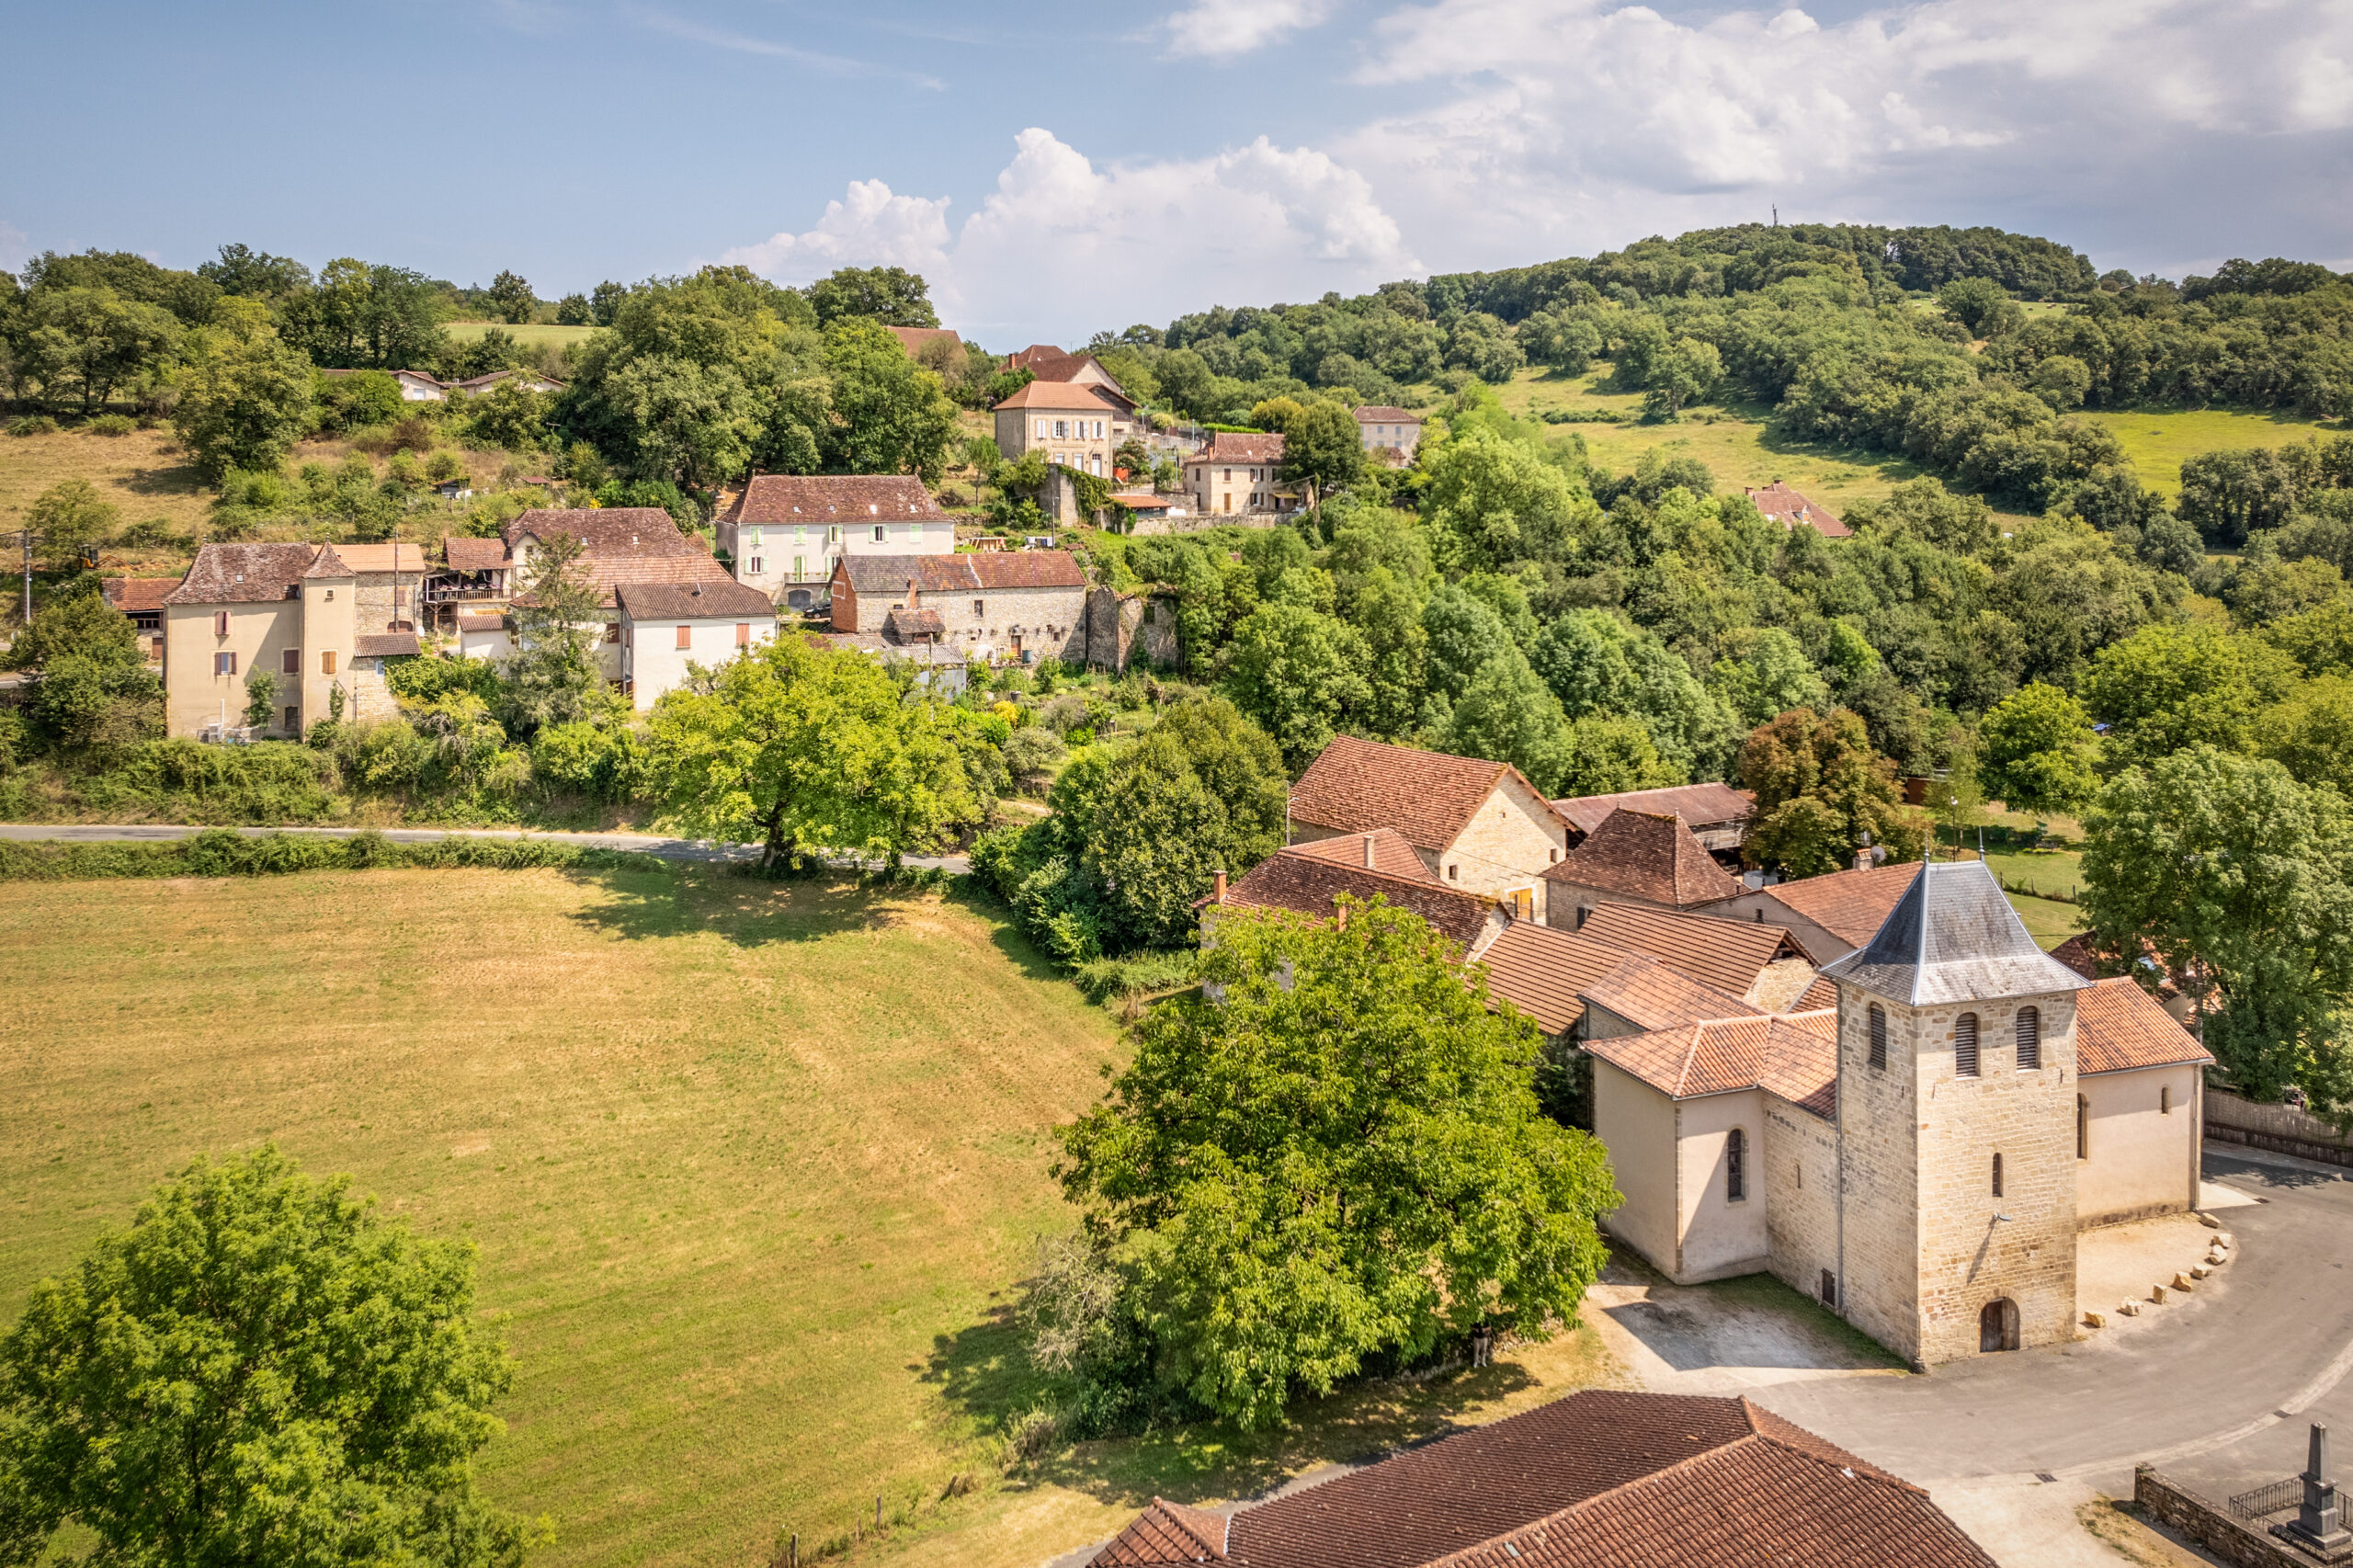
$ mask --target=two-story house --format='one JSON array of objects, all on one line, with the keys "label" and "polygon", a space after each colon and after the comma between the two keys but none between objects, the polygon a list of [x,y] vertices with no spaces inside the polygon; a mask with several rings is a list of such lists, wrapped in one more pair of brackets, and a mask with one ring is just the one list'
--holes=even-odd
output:
[{"label": "two-story house", "polygon": [[820,607],[837,562],[847,556],[949,555],[955,549],[954,524],[917,478],[904,475],[756,475],[721,516],[716,526],[719,551],[731,561],[735,581],[764,592],[772,602],[799,612]]},{"label": "two-story house", "polygon": [[166,733],[176,736],[244,728],[255,673],[267,674],[275,688],[262,735],[293,739],[335,711],[338,687],[345,718],[388,715],[392,705],[381,681],[383,659],[418,653],[414,632],[387,632],[363,613],[358,575],[340,553],[341,546],[296,543],[212,543],[202,546],[183,580],[161,601]]},{"label": "two-story house", "polygon": [[1278,491],[1279,472],[1284,454],[1284,437],[1279,434],[1241,434],[1218,431],[1203,448],[1185,459],[1185,483],[1197,514],[1216,516],[1283,513],[1294,508],[1290,495]]},{"label": "two-story house", "polygon": [[774,606],[763,592],[723,576],[711,576],[685,583],[621,582],[614,588],[620,617],[622,684],[639,711],[650,710],[661,695],[685,683],[689,662],[710,669],[774,639],[778,623]]},{"label": "two-story house", "polygon": [[1043,450],[1051,463],[1097,476],[1110,475],[1112,455],[1120,437],[1120,407],[1101,389],[1088,384],[1034,381],[999,402],[994,410],[996,443],[1007,460],[1017,460],[1032,450]]},{"label": "two-story house", "polygon": [[1421,417],[1403,409],[1387,405],[1361,405],[1353,410],[1366,452],[1398,466],[1411,460],[1419,443],[1422,428]]},{"label": "two-story house", "polygon": [[1087,655],[1086,581],[1084,571],[1067,551],[1027,551],[932,557],[848,556],[838,562],[830,586],[832,623],[835,633],[873,640],[870,651],[882,653],[930,643],[973,661],[1007,660],[1029,664],[1045,657],[1082,663]]}]

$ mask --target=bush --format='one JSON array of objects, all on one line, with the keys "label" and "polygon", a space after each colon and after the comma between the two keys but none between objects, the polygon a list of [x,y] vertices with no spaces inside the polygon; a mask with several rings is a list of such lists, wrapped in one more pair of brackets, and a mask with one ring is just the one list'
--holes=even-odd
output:
[{"label": "bush", "polygon": [[217,827],[179,842],[69,844],[0,842],[0,881],[58,881],[129,878],[264,876],[306,871],[387,868],[619,870],[668,870],[667,863],[651,856],[521,838],[456,836],[413,844],[393,843],[372,830],[347,837],[281,834],[249,835]]},{"label": "bush", "polygon": [[626,798],[637,789],[643,772],[644,755],[634,733],[625,728],[606,728],[588,722],[577,722],[543,727],[533,739],[529,752],[531,778],[545,790],[613,801]]},{"label": "bush", "polygon": [[80,805],[92,812],[218,823],[260,822],[311,823],[329,820],[339,814],[343,805],[330,787],[335,765],[323,754],[291,743],[269,742],[248,746],[209,745],[182,737],[144,743],[104,770],[69,777],[67,783]]},{"label": "bush", "polygon": [[45,415],[20,416],[7,426],[8,434],[17,437],[28,437],[53,433],[60,427],[54,417]]},{"label": "bush", "polygon": [[107,414],[90,421],[86,427],[92,434],[112,437],[129,436],[138,426],[130,416],[119,414]]}]

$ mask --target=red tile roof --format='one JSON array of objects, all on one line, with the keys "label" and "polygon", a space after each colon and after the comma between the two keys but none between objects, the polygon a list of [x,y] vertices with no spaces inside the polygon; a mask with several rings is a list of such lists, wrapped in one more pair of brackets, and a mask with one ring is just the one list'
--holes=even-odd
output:
[{"label": "red tile roof", "polygon": [[2130,977],[2098,981],[2076,996],[2076,1047],[2078,1074],[2090,1074],[2214,1061],[2210,1052]]},{"label": "red tile roof", "polygon": [[917,477],[904,475],[755,475],[726,509],[722,520],[743,525],[767,526],[889,519],[952,522]]},{"label": "red tile roof", "polygon": [[956,558],[965,562],[983,589],[1007,591],[1085,587],[1087,576],[1072,553],[1063,551],[1020,551],[979,552]]},{"label": "red tile roof", "polygon": [[[1292,789],[1291,817],[1297,821],[1349,834],[1391,826],[1416,848],[1438,851],[1449,846],[1506,777],[1520,778],[1509,765],[1376,743],[1344,735],[1334,738]],[[1532,798],[1542,798],[1521,778]]]},{"label": "red tile roof", "polygon": [[1991,1568],[1994,1562],[1917,1488],[1744,1400],[1591,1389],[1234,1513],[1217,1557],[1207,1551],[1212,1517],[1160,1504],[1094,1559],[1090,1568],[1154,1568],[1220,1561],[1267,1568]]},{"label": "red tile roof", "polygon": [[1423,416],[1400,408],[1388,405],[1359,405],[1353,410],[1354,416],[1358,423],[1409,423],[1420,425]]},{"label": "red tile roof", "polygon": [[583,540],[580,565],[590,584],[600,591],[600,604],[617,606],[616,589],[623,583],[680,584],[732,579],[717,562],[682,534],[667,512],[660,508],[532,508],[506,523],[501,534],[511,553],[516,543],[526,537],[545,539],[566,533]]},{"label": "red tile roof", "polygon": [[298,542],[204,543],[182,580],[162,600],[166,605],[259,603],[288,598],[298,593],[301,582],[324,557],[333,553],[327,547]]},{"label": "red tile roof", "polygon": [[1586,1010],[1583,995],[1589,988],[1628,963],[1630,954],[1579,935],[1530,922],[1515,921],[1479,955],[1488,972],[1490,995],[1508,1001],[1531,1017],[1547,1034],[1560,1034],[1575,1025]]},{"label": "red tile roof", "polygon": [[854,594],[903,595],[912,580],[918,594],[933,592],[969,593],[981,585],[971,562],[986,557],[941,553],[911,555],[847,555],[837,559],[832,578],[847,583]]},{"label": "red tile roof", "polygon": [[1090,384],[1038,380],[1028,383],[995,404],[995,409],[1076,410],[1095,414],[1120,414],[1125,411],[1108,392]]},{"label": "red tile roof", "polygon": [[391,542],[342,543],[334,547],[345,565],[354,574],[422,574],[429,565],[421,544],[403,541],[396,545]]},{"label": "red tile roof", "polygon": [[453,571],[476,571],[499,569],[509,564],[507,547],[503,540],[495,538],[483,539],[466,536],[446,536],[443,542],[445,566]]},{"label": "red tile roof", "polygon": [[1686,975],[1733,996],[1745,996],[1768,966],[1781,959],[1808,957],[1784,927],[1640,905],[1607,903],[1595,905],[1577,933],[1614,948],[1646,954]]},{"label": "red tile roof", "polygon": [[1228,888],[1226,906],[1280,909],[1324,919],[1334,915],[1334,897],[1346,893],[1369,903],[1376,898],[1415,914],[1465,949],[1474,947],[1497,912],[1494,901],[1453,889],[1422,877],[1398,876],[1285,849],[1269,858]]},{"label": "red tile roof", "polygon": [[1745,494],[1762,515],[1791,530],[1801,522],[1811,526],[1826,540],[1850,537],[1852,531],[1840,519],[1778,479],[1767,487],[1746,487]]},{"label": "red tile roof", "polygon": [[1091,1561],[1106,1568],[1145,1568],[1150,1565],[1225,1561],[1231,1521],[1227,1517],[1155,1497],[1153,1504]]},{"label": "red tile roof", "polygon": [[1632,1035],[1597,1038],[1585,1042],[1587,1051],[1677,1099],[1761,1087],[1825,1119],[1836,1113],[1836,1015],[1834,1009],[1808,1013],[1707,1020]]},{"label": "red tile roof", "polygon": [[1754,813],[1754,801],[1747,795],[1722,783],[1708,783],[1558,800],[1552,804],[1581,833],[1591,834],[1617,809],[1634,809],[1657,814],[1679,816],[1694,827],[1711,826],[1720,823],[1744,822]]},{"label": "red tile roof", "polygon": [[495,632],[505,630],[506,617],[499,612],[472,612],[460,611],[456,618],[458,630],[461,632]]},{"label": "red tile roof", "polygon": [[1619,967],[1587,985],[1584,994],[1589,1004],[1600,1006],[1642,1030],[1654,1030],[1720,1019],[1764,1016],[1764,1010],[1743,999],[1691,979],[1643,955],[1629,953]]},{"label": "red tile roof", "polygon": [[961,340],[954,330],[942,327],[935,328],[912,327],[892,325],[886,327],[901,343],[905,351],[913,358],[927,344],[936,341],[945,341],[961,345]]},{"label": "red tile roof", "polygon": [[1034,344],[1007,356],[1006,366],[1007,369],[1029,368],[1038,361],[1057,359],[1070,357],[1058,345]]},{"label": "red tile roof", "polygon": [[110,607],[124,614],[152,612],[161,608],[168,596],[180,585],[182,580],[166,577],[152,578],[101,578],[102,597]]},{"label": "red tile roof", "polygon": [[1806,1012],[1836,1007],[1838,999],[1836,983],[1817,976],[1790,1006],[1789,1011],[1794,1013]]},{"label": "red tile roof", "polygon": [[1718,865],[1678,817],[1632,810],[1616,810],[1576,847],[1541,873],[1549,880],[1682,908],[1718,902],[1741,894],[1744,886]]},{"label": "red tile roof", "polygon": [[1256,464],[1279,463],[1284,456],[1284,437],[1279,434],[1214,432],[1204,447],[1188,458],[1188,461],[1214,463]]},{"label": "red tile roof", "polygon": [[1389,874],[1436,882],[1438,879],[1405,839],[1392,829],[1382,827],[1368,833],[1353,834],[1289,846],[1289,852],[1352,866],[1364,867],[1367,845],[1370,844],[1372,868]]},{"label": "red tile roof", "polygon": [[1911,887],[1918,869],[1917,864],[1906,861],[1781,882],[1764,891],[1786,906],[1839,938],[1859,948],[1867,944]]}]

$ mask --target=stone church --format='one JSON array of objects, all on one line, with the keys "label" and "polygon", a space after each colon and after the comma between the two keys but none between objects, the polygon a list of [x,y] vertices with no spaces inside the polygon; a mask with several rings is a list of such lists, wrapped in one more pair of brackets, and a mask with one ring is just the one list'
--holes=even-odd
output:
[{"label": "stone church", "polygon": [[1608,1228],[1678,1283],[1770,1271],[1917,1365],[2067,1339],[2075,1334],[2077,1233],[2196,1205],[2206,1051],[2131,979],[2088,981],[2037,947],[1982,863],[1925,863],[1870,941],[1819,971],[1836,989],[1836,1007],[1725,1019],[1585,1042],[1594,1062],[1595,1131],[1608,1148],[1623,1201]]}]

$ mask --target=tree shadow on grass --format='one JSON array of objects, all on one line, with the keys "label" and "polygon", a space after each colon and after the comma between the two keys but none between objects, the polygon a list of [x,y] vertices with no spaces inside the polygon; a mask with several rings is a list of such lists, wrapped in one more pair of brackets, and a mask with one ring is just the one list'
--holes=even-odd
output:
[{"label": "tree shadow on grass", "polygon": [[[1488,1367],[1359,1381],[1336,1389],[1328,1397],[1295,1400],[1287,1427],[1249,1433],[1215,1421],[1167,1425],[1136,1435],[1063,1444],[1012,1472],[1017,1483],[1057,1486],[1078,1492],[1108,1506],[1142,1509],[1156,1495],[1180,1501],[1215,1501],[1262,1496],[1301,1473],[1333,1464],[1357,1466],[1458,1430],[1470,1413],[1535,1385],[1533,1374],[1513,1361],[1499,1361]],[[1023,1336],[1009,1305],[1000,1305],[968,1328],[938,1336],[922,1381],[938,1386],[948,1404],[986,1434],[1006,1437],[1027,1413],[1048,1405],[1052,1386],[1028,1363]]]},{"label": "tree shadow on grass", "polygon": [[710,932],[742,948],[814,940],[851,932],[881,930],[893,924],[909,894],[864,888],[847,878],[769,881],[736,873],[720,866],[683,865],[670,870],[580,872],[577,879],[602,888],[610,895],[603,902],[577,912],[571,918],[585,926],[636,940]]},{"label": "tree shadow on grass", "polygon": [[207,488],[200,473],[195,466],[184,463],[168,466],[143,466],[134,469],[119,482],[122,488],[136,495],[183,497],[206,494]]}]

